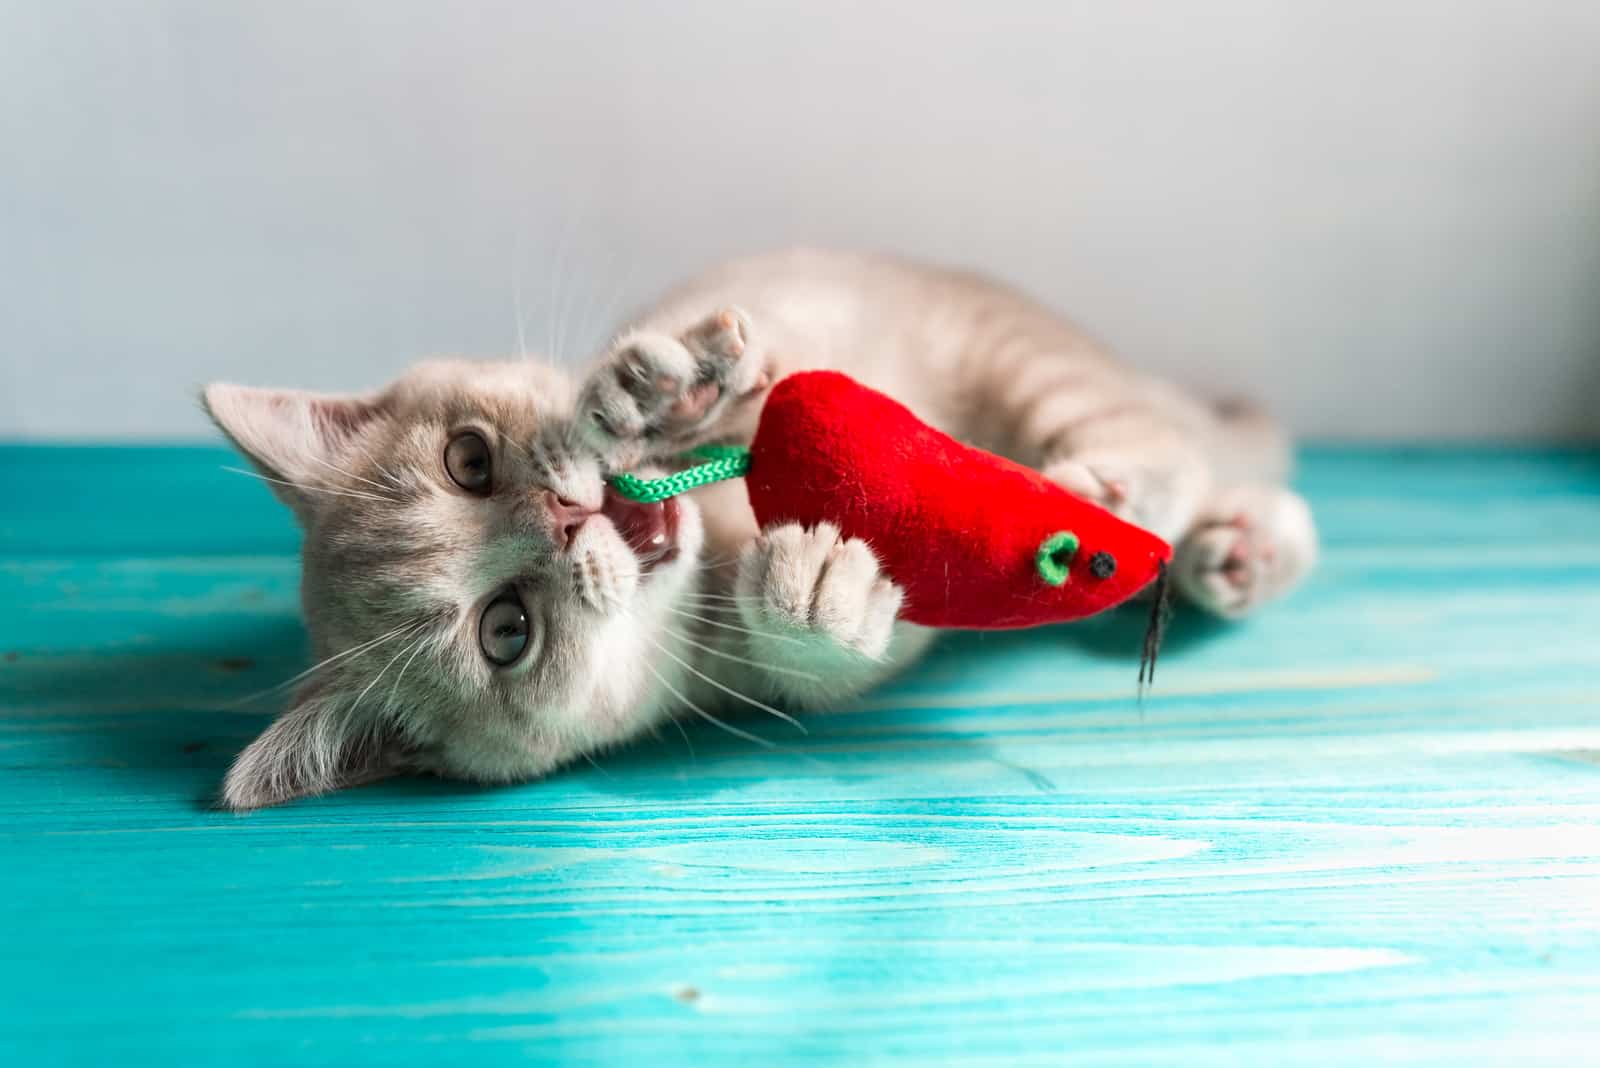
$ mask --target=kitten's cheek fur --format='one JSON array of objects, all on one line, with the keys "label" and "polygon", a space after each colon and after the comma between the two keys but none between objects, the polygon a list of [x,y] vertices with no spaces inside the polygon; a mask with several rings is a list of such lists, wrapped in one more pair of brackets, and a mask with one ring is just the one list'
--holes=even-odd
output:
[{"label": "kitten's cheek fur", "polygon": [[[545,702],[524,708],[515,725],[507,724],[492,730],[457,733],[442,740],[442,748],[431,769],[449,778],[495,783],[535,780],[588,753],[627,741],[670,714],[656,691],[656,679],[642,664],[650,659],[671,618],[670,610],[694,580],[704,540],[703,518],[695,503],[680,499],[677,557],[629,585],[626,597],[603,598],[571,621],[582,633],[573,650],[585,649],[586,665],[569,673],[575,686],[561,695],[545,694]],[[611,556],[628,551],[619,543],[593,546],[595,556]],[[527,730],[527,723],[538,724],[538,730]]]}]

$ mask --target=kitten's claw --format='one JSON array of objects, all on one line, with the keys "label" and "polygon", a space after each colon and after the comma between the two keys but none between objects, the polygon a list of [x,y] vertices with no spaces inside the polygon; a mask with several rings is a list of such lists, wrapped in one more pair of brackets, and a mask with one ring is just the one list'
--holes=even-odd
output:
[{"label": "kitten's claw", "polygon": [[737,588],[741,615],[758,642],[765,635],[773,642],[767,652],[780,658],[795,656],[795,641],[811,646],[811,655],[827,661],[830,653],[842,651],[876,661],[887,653],[903,595],[901,589],[882,573],[877,559],[865,541],[843,538],[836,527],[825,523],[809,529],[793,523],[771,528],[747,547],[740,560]]},{"label": "kitten's claw", "polygon": [[664,454],[682,448],[718,416],[730,400],[746,396],[765,385],[759,361],[747,358],[751,325],[745,313],[730,307],[701,320],[678,337],[652,331],[637,331],[622,337],[581,389],[577,431],[585,443],[625,465],[650,454]]},{"label": "kitten's claw", "polygon": [[1176,547],[1173,566],[1174,579],[1180,591],[1200,607],[1225,618],[1237,618],[1291,589],[1311,567],[1317,554],[1317,539],[1309,509],[1301,497],[1280,487],[1246,486],[1227,491]]}]

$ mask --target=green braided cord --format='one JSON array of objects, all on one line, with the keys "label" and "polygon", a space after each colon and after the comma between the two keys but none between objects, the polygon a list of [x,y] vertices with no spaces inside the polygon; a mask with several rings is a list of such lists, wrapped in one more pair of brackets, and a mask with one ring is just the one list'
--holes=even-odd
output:
[{"label": "green braided cord", "polygon": [[704,458],[705,462],[657,479],[643,479],[627,473],[612,476],[609,481],[619,494],[631,500],[643,503],[652,503],[664,500],[705,485],[746,475],[750,466],[750,451],[745,447],[708,445],[693,450],[689,455]]},{"label": "green braided cord", "polygon": [[706,444],[693,449],[688,455],[705,460],[712,460],[723,459],[736,460],[748,464],[749,448],[742,446],[730,445]]},{"label": "green braided cord", "polygon": [[1059,586],[1065,583],[1069,576],[1069,566],[1079,547],[1079,539],[1071,531],[1061,531],[1051,535],[1042,542],[1036,554],[1036,568],[1041,578],[1051,586]]}]

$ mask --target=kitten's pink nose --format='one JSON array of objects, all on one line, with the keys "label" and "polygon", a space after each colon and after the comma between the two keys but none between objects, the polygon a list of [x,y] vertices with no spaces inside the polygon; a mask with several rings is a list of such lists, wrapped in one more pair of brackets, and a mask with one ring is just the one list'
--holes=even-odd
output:
[{"label": "kitten's pink nose", "polygon": [[551,518],[552,538],[562,550],[568,548],[585,522],[592,516],[597,514],[597,509],[590,508],[561,496],[552,490],[545,490],[543,495],[548,512]]}]

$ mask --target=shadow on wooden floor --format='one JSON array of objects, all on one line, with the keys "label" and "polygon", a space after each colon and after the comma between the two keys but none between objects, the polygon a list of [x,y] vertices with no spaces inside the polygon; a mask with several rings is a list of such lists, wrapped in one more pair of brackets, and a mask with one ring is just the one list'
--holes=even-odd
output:
[{"label": "shadow on wooden floor", "polygon": [[[215,644],[190,641],[186,647],[109,650],[84,655],[10,654],[0,678],[0,697],[14,709],[13,721],[33,719],[59,739],[50,764],[118,769],[137,777],[127,785],[162,796],[185,792],[197,806],[210,806],[217,784],[235,755],[281,711],[290,691],[274,688],[306,665],[304,629],[296,620],[257,621],[249,630],[232,629]],[[770,751],[692,717],[661,727],[626,746],[576,763],[551,777],[582,775],[585,787],[613,795],[660,797],[666,783],[674,795],[689,797],[718,790],[724,778],[719,769],[757,759],[771,762],[773,775],[805,763],[808,774],[830,777],[827,767],[803,752],[808,743],[829,743],[830,725],[848,717],[809,716],[806,736],[756,710],[737,705],[713,710],[720,719],[771,740]],[[985,652],[1002,654],[1059,642],[1092,656],[1128,663],[1130,692],[1148,615],[1147,606],[1133,605],[1108,617],[1049,630],[948,636],[947,643],[982,642]],[[391,781],[362,789],[362,799],[381,804],[404,796],[423,797],[478,795],[497,788],[430,778]],[[1224,632],[1228,625],[1178,606],[1162,654],[1172,656]],[[971,751],[966,756],[981,759],[987,746],[978,738],[950,742]],[[26,766],[26,755],[13,751],[6,767]]]}]

